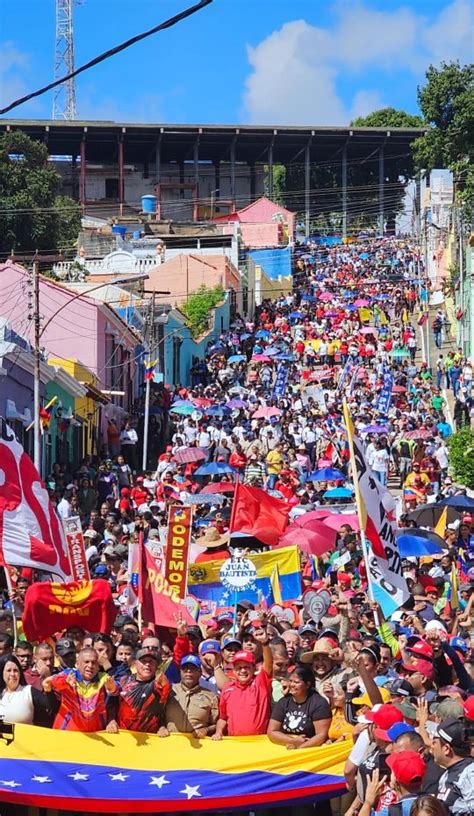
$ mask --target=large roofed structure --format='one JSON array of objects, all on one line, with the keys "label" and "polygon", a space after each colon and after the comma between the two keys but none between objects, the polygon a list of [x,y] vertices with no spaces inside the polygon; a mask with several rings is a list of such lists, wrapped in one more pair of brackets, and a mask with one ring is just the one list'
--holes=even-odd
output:
[{"label": "large roofed structure", "polygon": [[[214,194],[217,215],[220,211],[217,202],[225,200],[241,208],[264,192],[272,196],[273,173],[269,172],[274,165],[300,165],[304,170],[304,193],[301,210],[306,210],[309,221],[311,185],[310,172],[315,165],[340,165],[342,196],[347,192],[347,167],[355,163],[378,162],[379,195],[382,208],[385,176],[390,165],[411,154],[410,144],[424,131],[409,128],[304,127],[296,126],[136,124],[101,121],[4,120],[0,121],[0,131],[19,130],[46,143],[51,157],[62,157],[61,165],[65,191],[83,203],[113,200],[121,205],[138,203],[142,194],[159,192],[164,204],[171,205],[174,197],[176,207],[187,200],[206,201]],[[70,158],[68,171],[66,157]]]}]

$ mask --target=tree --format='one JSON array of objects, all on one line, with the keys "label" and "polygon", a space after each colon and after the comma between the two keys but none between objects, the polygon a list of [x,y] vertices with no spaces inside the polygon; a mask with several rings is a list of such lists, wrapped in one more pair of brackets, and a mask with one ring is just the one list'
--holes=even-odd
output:
[{"label": "tree", "polygon": [[457,193],[470,209],[474,204],[474,172],[473,165],[474,151],[473,147],[474,131],[474,65],[461,66],[459,62],[441,63],[440,69],[431,64],[426,73],[426,85],[418,89],[418,100],[428,131],[414,142],[415,160],[418,167],[427,171],[437,168],[449,168],[454,174]]},{"label": "tree", "polygon": [[80,205],[72,199],[58,195],[62,179],[48,159],[48,151],[44,144],[19,131],[6,132],[0,139],[0,252],[7,253],[13,249],[17,252],[33,252],[39,250],[56,251],[67,247],[77,240],[81,219]]},{"label": "tree", "polygon": [[455,479],[461,484],[470,489],[474,489],[474,431],[469,428],[463,428],[449,437],[448,442],[450,464],[453,470]]},{"label": "tree", "polygon": [[212,288],[202,285],[198,290],[190,295],[185,303],[180,308],[186,318],[186,324],[189,328],[193,337],[198,337],[210,328],[210,319],[212,311],[224,298],[224,291],[222,286],[218,285]]},{"label": "tree", "polygon": [[423,127],[423,121],[420,116],[410,114],[402,110],[398,110],[391,107],[387,107],[373,112],[364,117],[358,117],[350,123],[350,127],[370,127],[413,128],[418,128]]}]

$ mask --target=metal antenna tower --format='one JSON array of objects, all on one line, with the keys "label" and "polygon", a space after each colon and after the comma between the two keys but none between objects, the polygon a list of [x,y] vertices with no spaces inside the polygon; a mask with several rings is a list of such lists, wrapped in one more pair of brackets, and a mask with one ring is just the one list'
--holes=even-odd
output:
[{"label": "metal antenna tower", "polygon": [[[54,79],[59,79],[74,70],[73,10],[76,0],[56,0],[56,23],[55,46]],[[53,100],[52,119],[75,120],[77,115],[76,100],[75,79],[73,78],[53,89]]]}]

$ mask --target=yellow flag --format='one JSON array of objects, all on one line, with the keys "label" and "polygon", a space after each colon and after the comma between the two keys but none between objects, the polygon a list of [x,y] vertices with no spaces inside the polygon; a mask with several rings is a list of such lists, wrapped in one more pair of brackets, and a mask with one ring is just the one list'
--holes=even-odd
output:
[{"label": "yellow flag", "polygon": [[280,583],[280,577],[278,567],[276,564],[271,573],[270,580],[274,602],[274,603],[278,604],[282,604],[283,600],[282,599]]},{"label": "yellow flag", "polygon": [[454,565],[453,563],[451,573],[451,592],[450,605],[452,610],[459,609],[458,581],[458,577],[455,563]]},{"label": "yellow flag", "polygon": [[446,506],[443,510],[437,523],[433,531],[438,534],[443,539],[446,531],[447,521],[448,507]]},{"label": "yellow flag", "polygon": [[359,317],[362,323],[363,322],[369,321],[371,320],[373,315],[371,309],[367,307],[360,307],[359,310]]}]

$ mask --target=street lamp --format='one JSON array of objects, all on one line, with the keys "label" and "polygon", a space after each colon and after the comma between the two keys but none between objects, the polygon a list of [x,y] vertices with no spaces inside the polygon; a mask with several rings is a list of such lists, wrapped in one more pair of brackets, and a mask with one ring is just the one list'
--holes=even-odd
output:
[{"label": "street lamp", "polygon": [[[75,294],[65,303],[60,306],[50,317],[41,329],[40,316],[39,261],[35,259],[33,270],[34,308],[34,327],[35,331],[34,354],[34,463],[37,470],[41,474],[40,435],[40,369],[41,359],[40,340],[47,328],[62,310],[78,299],[110,284],[110,282],[103,282],[87,290]],[[118,285],[149,279],[148,274],[141,274],[130,278],[118,278],[111,282]]]}]

